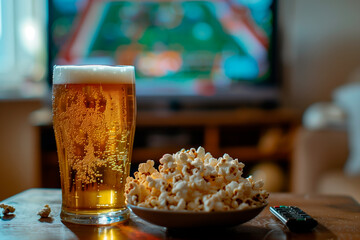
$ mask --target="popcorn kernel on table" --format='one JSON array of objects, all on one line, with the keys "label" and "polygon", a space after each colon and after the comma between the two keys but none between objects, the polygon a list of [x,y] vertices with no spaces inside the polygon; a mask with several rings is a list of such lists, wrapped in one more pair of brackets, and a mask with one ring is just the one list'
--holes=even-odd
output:
[{"label": "popcorn kernel on table", "polygon": [[38,214],[41,218],[45,218],[49,217],[49,216],[51,212],[51,207],[50,209],[49,205],[45,205],[44,208],[39,211]]},{"label": "popcorn kernel on table", "polygon": [[0,208],[3,208],[4,209],[3,212],[4,215],[8,215],[7,214],[15,212],[15,208],[12,206],[4,204],[0,204]]},{"label": "popcorn kernel on table", "polygon": [[139,165],[139,171],[134,174],[135,178],[128,177],[125,188],[126,200],[128,204],[136,205],[142,207],[171,210],[212,211],[240,210],[253,207],[260,206],[266,203],[269,193],[263,189],[263,181],[254,181],[252,177],[244,178],[242,176],[244,164],[226,154],[216,160],[210,153],[205,153],[205,148],[199,147],[198,149],[192,148],[188,150],[183,149],[174,154],[166,154],[159,160],[160,164],[158,170],[154,168],[154,161],[150,160]]}]

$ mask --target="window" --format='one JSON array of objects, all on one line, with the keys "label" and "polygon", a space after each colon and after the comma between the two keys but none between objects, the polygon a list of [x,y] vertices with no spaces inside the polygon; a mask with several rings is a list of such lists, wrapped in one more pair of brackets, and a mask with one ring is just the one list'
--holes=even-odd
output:
[{"label": "window", "polygon": [[46,0],[0,0],[0,98],[7,98],[40,97],[45,93],[46,89],[45,79],[46,73],[46,44],[45,40],[46,8]]}]

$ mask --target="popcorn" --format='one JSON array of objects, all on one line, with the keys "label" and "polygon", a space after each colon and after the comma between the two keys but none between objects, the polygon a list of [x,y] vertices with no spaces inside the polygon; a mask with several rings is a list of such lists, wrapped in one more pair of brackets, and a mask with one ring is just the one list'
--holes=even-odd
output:
[{"label": "popcorn", "polygon": [[266,203],[269,193],[263,189],[263,181],[254,181],[253,177],[243,178],[242,176],[244,164],[226,154],[216,160],[210,153],[206,153],[204,148],[200,147],[198,149],[192,148],[188,150],[183,149],[174,154],[166,154],[159,160],[160,164],[158,170],[154,168],[154,161],[150,160],[139,165],[139,171],[134,173],[135,178],[129,176],[126,180],[125,192],[127,204],[156,209],[175,210],[202,211],[210,212],[215,211],[240,210],[260,206]]},{"label": "popcorn", "polygon": [[0,208],[3,208],[4,209],[3,212],[4,215],[9,215],[7,214],[11,213],[15,212],[15,208],[12,206],[4,204],[0,204]]},{"label": "popcorn", "polygon": [[49,205],[45,205],[44,208],[39,211],[37,215],[38,215],[42,218],[46,218],[49,217],[49,216],[51,212],[51,207],[50,209]]}]

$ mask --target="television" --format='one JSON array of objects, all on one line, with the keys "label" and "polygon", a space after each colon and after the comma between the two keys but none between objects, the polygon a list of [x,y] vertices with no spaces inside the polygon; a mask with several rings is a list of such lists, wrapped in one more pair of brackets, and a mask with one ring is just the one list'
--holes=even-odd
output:
[{"label": "television", "polygon": [[278,103],[280,82],[277,76],[276,31],[276,0],[222,0],[218,1],[206,0],[193,1],[175,0],[116,1],[94,0],[48,0],[49,17],[48,15],[49,77],[54,64],[80,64],[134,65],[136,69],[136,91],[139,108],[165,107],[174,109],[189,108],[231,108],[241,106],[274,106]]}]

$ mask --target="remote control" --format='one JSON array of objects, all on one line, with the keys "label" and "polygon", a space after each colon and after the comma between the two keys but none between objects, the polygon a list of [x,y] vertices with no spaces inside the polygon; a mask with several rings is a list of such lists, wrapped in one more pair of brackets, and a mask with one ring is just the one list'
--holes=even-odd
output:
[{"label": "remote control", "polygon": [[299,208],[294,206],[273,206],[275,207],[270,207],[270,211],[289,228],[290,231],[297,232],[303,232],[312,230],[312,229],[318,225],[317,221],[310,216]]}]

